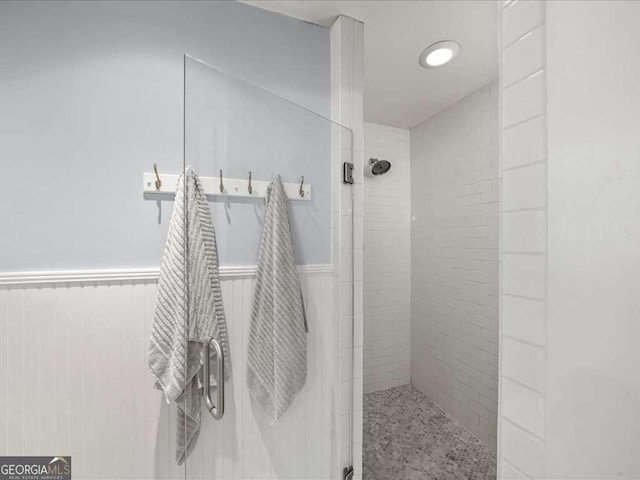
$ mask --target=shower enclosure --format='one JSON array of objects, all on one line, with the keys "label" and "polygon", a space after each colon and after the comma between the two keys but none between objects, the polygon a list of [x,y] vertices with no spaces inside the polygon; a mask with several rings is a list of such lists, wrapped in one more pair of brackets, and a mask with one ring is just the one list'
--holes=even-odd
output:
[{"label": "shower enclosure", "polygon": [[[340,367],[340,346],[351,339],[340,338],[341,333],[353,327],[340,324],[354,320],[340,315],[340,304],[353,304],[344,271],[353,267],[340,261],[341,244],[337,229],[350,221],[348,200],[339,198],[342,164],[351,161],[352,137],[350,130],[319,114],[226,73],[193,57],[184,56],[184,168],[190,165],[198,172],[209,195],[211,213],[216,231],[224,304],[229,337],[231,374],[227,382],[215,377],[217,358],[211,365],[211,406],[224,401],[224,414],[218,419],[203,409],[200,436],[181,473],[188,479],[205,478],[235,479],[252,478],[336,478],[347,465],[339,456],[338,435],[345,418],[339,415],[344,399],[337,380]],[[276,425],[272,425],[251,395],[247,386],[247,346],[258,249],[264,215],[266,186],[278,173],[281,177],[288,195],[291,227],[308,326],[307,341],[307,377],[305,385]]]},{"label": "shower enclosure", "polygon": [[[332,254],[341,249],[334,231],[340,213],[337,192],[342,161],[350,161],[351,132],[325,117],[225,73],[192,57],[185,56],[184,71],[184,167],[192,165],[202,178],[214,177],[211,185],[216,194],[210,198],[220,257],[223,294],[229,332],[231,376],[224,389],[225,412],[223,418],[215,419],[203,410],[202,429],[196,448],[187,460],[184,472],[187,479],[204,478],[330,478],[344,466],[336,464],[336,447],[332,442],[339,427],[337,413],[339,391],[335,381],[339,365],[339,319],[334,299],[334,284],[338,279]],[[289,197],[292,233],[309,329],[307,336],[307,381],[289,408],[275,426],[271,425],[247,389],[246,374],[247,347],[255,267],[265,207],[264,197],[266,185],[277,173],[281,176]],[[218,387],[212,387],[212,399],[218,398]]]},{"label": "shower enclosure", "polygon": [[[314,112],[186,55],[184,59],[184,158],[134,160],[121,168],[119,190],[80,197],[99,217],[102,213],[95,198],[118,196],[147,217],[137,227],[152,230],[160,245],[166,237],[178,176],[190,164],[202,179],[216,232],[222,293],[230,346],[230,377],[223,385],[216,359],[209,364],[210,399],[215,415],[202,403],[199,439],[183,465],[176,464],[177,413],[175,404],[167,404],[146,364],[155,301],[158,268],[4,274],[0,276],[0,343],[4,360],[0,362],[0,378],[6,388],[0,396],[0,452],[8,456],[61,455],[71,463],[73,479],[177,478],[238,479],[311,479],[342,478],[343,468],[351,466],[350,435],[352,391],[339,382],[351,369],[353,315],[351,242],[352,200],[342,182],[343,163],[352,161],[352,131],[328,119],[329,112]],[[272,426],[249,393],[246,381],[247,344],[259,243],[265,211],[264,188],[278,173],[287,187],[293,240],[308,326],[306,382],[277,424]],[[95,178],[100,176],[102,164],[86,164]],[[162,184],[156,188],[153,161]],[[126,231],[137,238],[149,231]],[[110,224],[109,229],[117,233],[122,226]],[[193,287],[186,281],[176,292]],[[148,125],[140,125],[140,131],[152,131]],[[185,213],[194,206],[185,203]],[[184,318],[187,329],[192,318]]]}]

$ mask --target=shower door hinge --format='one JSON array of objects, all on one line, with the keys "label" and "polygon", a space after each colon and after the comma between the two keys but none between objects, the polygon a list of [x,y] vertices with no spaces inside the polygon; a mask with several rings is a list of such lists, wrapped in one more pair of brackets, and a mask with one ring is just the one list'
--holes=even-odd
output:
[{"label": "shower door hinge", "polygon": [[348,466],[350,467],[345,467],[343,470],[343,480],[352,480],[354,475],[354,471],[353,466]]},{"label": "shower door hinge", "polygon": [[349,162],[344,162],[343,167],[343,182],[346,184],[354,184],[353,175],[354,164]]}]

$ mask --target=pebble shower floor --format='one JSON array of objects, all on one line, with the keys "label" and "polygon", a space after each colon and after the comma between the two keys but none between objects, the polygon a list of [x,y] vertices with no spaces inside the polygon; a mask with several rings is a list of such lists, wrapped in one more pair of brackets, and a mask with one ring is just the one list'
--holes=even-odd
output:
[{"label": "pebble shower floor", "polygon": [[365,395],[364,422],[364,455],[363,480],[417,479],[424,480],[492,480],[496,478],[496,466],[495,455],[471,433],[446,414],[423,394],[409,384]]}]

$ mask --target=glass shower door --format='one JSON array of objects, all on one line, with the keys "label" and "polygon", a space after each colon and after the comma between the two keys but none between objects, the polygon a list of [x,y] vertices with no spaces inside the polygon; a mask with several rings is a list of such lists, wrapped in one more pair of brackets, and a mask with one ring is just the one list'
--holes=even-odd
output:
[{"label": "glass shower door", "polygon": [[[188,219],[184,238],[200,234],[195,209],[210,214],[215,232],[216,251],[203,252],[189,246],[187,282],[190,337],[210,345],[209,376],[199,373],[202,390],[189,392],[187,403],[201,404],[199,433],[186,460],[185,478],[246,479],[263,478],[336,479],[348,460],[343,457],[350,429],[351,400],[340,382],[340,369],[351,369],[352,316],[352,292],[349,279],[339,273],[351,268],[343,252],[352,248],[352,242],[345,242],[345,232],[352,232],[351,205],[340,204],[342,161],[351,161],[352,137],[350,130],[296,104],[191,57],[185,55],[184,132],[184,166],[188,175],[196,175],[207,200],[202,206],[190,192],[185,198],[184,215]],[[274,256],[263,262],[260,285],[256,278],[262,230],[272,232],[272,221],[282,226],[284,210],[288,216],[307,332],[296,336],[281,323],[266,333],[261,327],[260,349],[250,348],[250,331],[271,318],[269,312],[252,315],[257,293],[271,295],[280,303],[273,310],[294,309],[298,299],[280,293],[284,287],[297,288],[281,260]],[[195,275],[207,254],[217,256],[220,297],[213,295],[212,300],[220,303],[217,318],[223,315],[226,328],[211,334],[196,299],[202,275]],[[282,398],[292,379],[306,368],[306,382],[275,422],[273,413],[268,406],[274,397]],[[266,196],[277,199],[277,187],[269,194],[267,190],[276,176],[280,176],[287,199],[283,210],[276,207],[265,230]],[[274,379],[248,377],[249,365],[273,365]],[[223,374],[216,340],[220,343],[226,370]],[[185,421],[184,434],[193,434],[193,426]],[[300,355],[300,341],[305,342],[306,361]],[[274,280],[284,274],[287,285]],[[258,392],[272,392],[267,400]]]}]

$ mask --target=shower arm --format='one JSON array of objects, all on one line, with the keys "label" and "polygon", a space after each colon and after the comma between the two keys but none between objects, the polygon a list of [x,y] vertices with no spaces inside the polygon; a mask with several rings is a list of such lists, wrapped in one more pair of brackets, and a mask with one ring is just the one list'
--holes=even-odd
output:
[{"label": "shower arm", "polygon": [[[214,419],[219,420],[224,416],[224,394],[225,384],[224,353],[219,343],[216,339],[212,338],[208,341],[203,341],[204,349],[203,376],[204,378],[204,398],[207,409]],[[212,344],[216,354],[217,372],[217,384],[216,388],[217,394],[217,405],[212,404],[210,389],[210,349]]]}]

